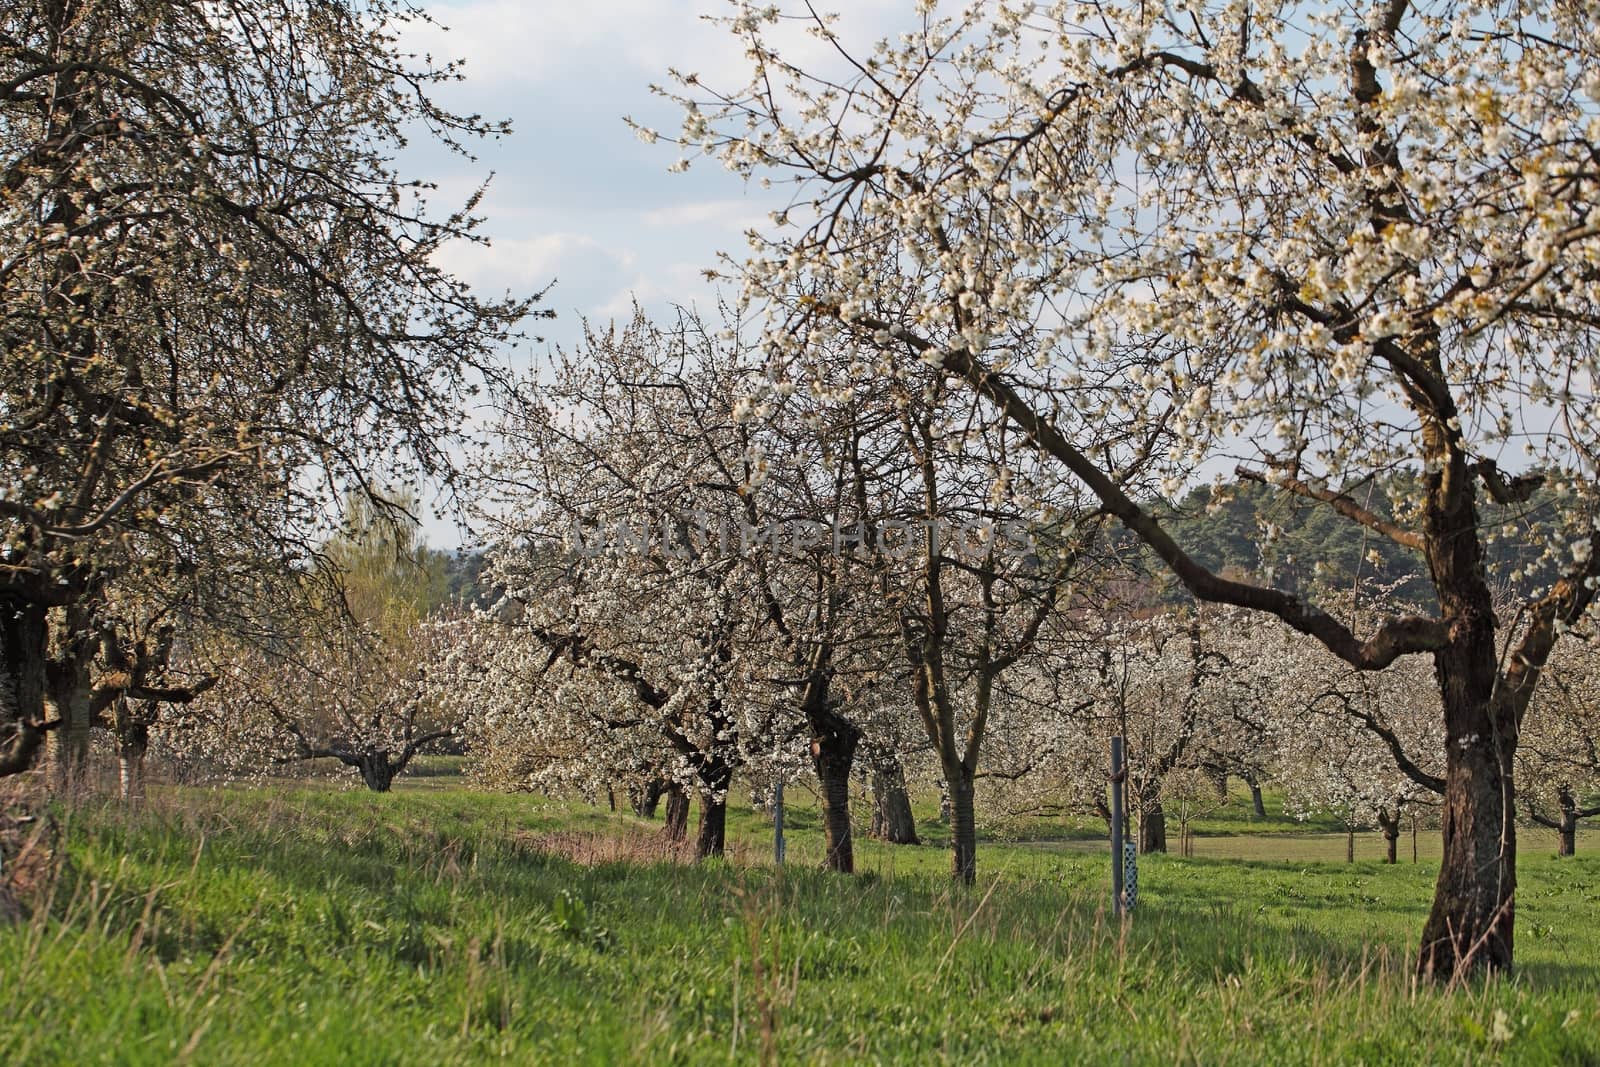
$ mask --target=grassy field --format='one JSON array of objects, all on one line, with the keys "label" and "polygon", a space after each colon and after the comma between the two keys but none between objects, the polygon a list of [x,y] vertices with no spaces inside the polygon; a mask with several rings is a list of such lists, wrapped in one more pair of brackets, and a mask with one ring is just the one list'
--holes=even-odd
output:
[{"label": "grassy field", "polygon": [[[1104,915],[1105,864],[1070,826],[1047,841],[985,842],[976,888],[951,887],[942,848],[861,844],[862,875],[850,880],[809,869],[820,850],[815,813],[798,803],[790,812],[792,865],[780,871],[766,864],[770,828],[758,814],[738,809],[729,820],[735,858],[694,867],[647,861],[652,827],[602,809],[467,791],[447,776],[418,777],[389,797],[319,787],[162,791],[138,814],[92,801],[60,814],[67,862],[44,908],[0,932],[0,1063],[469,1063],[501,1058],[521,1063],[919,1062],[1008,1063],[1600,1063],[1600,856],[1557,861],[1531,840],[1521,869],[1517,975],[1446,992],[1413,984],[1407,966],[1431,890],[1432,864],[1318,863],[1300,849],[1344,844],[1282,819],[1251,834],[1220,812],[1193,858],[1145,857],[1140,911],[1125,929]],[[1249,861],[1210,858],[1214,842],[1228,842]]]}]

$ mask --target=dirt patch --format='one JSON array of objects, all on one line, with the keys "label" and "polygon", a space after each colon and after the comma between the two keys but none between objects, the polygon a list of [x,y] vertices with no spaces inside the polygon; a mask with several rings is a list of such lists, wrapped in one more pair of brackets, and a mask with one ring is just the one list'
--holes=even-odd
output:
[{"label": "dirt patch", "polygon": [[[524,832],[516,835],[517,844],[536,852],[558,856],[584,866],[595,866],[612,863],[647,864],[689,864],[694,862],[694,848],[691,841],[674,842],[659,833],[618,831],[610,832],[557,831],[540,833]],[[743,849],[730,843],[725,859],[739,865],[744,862]]]}]

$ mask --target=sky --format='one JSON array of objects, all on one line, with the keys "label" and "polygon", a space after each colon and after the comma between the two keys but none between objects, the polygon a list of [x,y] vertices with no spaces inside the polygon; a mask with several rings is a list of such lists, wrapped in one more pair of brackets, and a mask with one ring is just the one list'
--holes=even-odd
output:
[{"label": "sky", "polygon": [[[512,121],[511,136],[474,145],[474,161],[419,142],[399,162],[405,175],[438,182],[437,207],[456,206],[492,173],[482,210],[490,247],[460,245],[444,252],[444,265],[488,294],[527,295],[551,286],[544,302],[558,318],[530,326],[546,343],[531,345],[529,359],[549,345],[570,345],[580,338],[583,318],[599,324],[629,317],[635,298],[652,314],[667,314],[674,304],[714,307],[717,291],[701,272],[718,266],[718,252],[744,253],[744,232],[787,203],[785,192],[745,182],[713,161],[700,160],[685,173],[668,173],[679,151],[664,141],[646,145],[624,121],[624,115],[666,134],[676,131],[682,116],[675,105],[651,94],[649,85],[669,83],[668,68],[695,72],[707,86],[742,86],[748,70],[737,40],[702,16],[731,12],[728,0],[471,1],[423,4],[434,25],[414,24],[403,34],[402,46],[419,54],[465,61],[463,82],[441,87],[435,97],[452,110]],[[864,44],[913,26],[913,0],[851,0],[838,28],[847,40]],[[448,548],[464,540],[452,522],[430,514],[423,521],[430,543]],[[816,59],[823,43],[797,34],[786,55]]]},{"label": "sky", "polygon": [[[556,281],[546,300],[560,318],[539,332],[553,342],[577,338],[580,318],[626,317],[635,297],[652,310],[715,296],[700,271],[716,266],[718,251],[743,252],[743,232],[786,203],[783,192],[746,183],[713,161],[700,161],[684,174],[667,172],[680,153],[664,141],[646,145],[623,121],[625,115],[669,135],[682,119],[676,106],[650,94],[649,85],[667,83],[669,67],[697,73],[708,86],[738,86],[747,69],[735,38],[701,16],[732,10],[726,0],[597,0],[593,3],[481,1],[424,5],[438,26],[414,27],[404,38],[405,45],[422,53],[465,60],[465,81],[437,94],[446,106],[513,121],[514,133],[498,142],[480,143],[476,162],[451,157],[437,149],[422,149],[401,161],[409,173],[439,181],[439,204],[458,201],[493,171],[483,208],[491,249],[455,248],[445,261],[457,274],[491,291],[532,292]],[[862,43],[911,24],[912,0],[853,0],[841,31]],[[821,49],[821,42],[797,36],[796,48]]]}]

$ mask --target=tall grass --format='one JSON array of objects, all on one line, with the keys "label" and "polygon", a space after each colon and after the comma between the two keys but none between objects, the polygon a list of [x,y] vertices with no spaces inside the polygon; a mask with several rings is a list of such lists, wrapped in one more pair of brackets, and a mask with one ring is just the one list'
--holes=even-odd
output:
[{"label": "tall grass", "polygon": [[[1126,926],[1107,917],[1101,857],[1022,844],[987,846],[977,887],[951,886],[942,850],[862,845],[868,873],[849,880],[795,864],[781,870],[749,861],[687,865],[610,846],[550,848],[550,843],[649,830],[626,816],[531,799],[438,788],[383,797],[332,791],[166,791],[136,813],[92,802],[62,813],[64,864],[29,918],[0,932],[0,1063],[288,1063],[650,1062],[1563,1063],[1600,1063],[1600,862],[1533,858],[1522,865],[1517,976],[1446,993],[1412,981],[1409,958],[1431,890],[1432,866],[1146,859],[1140,912]],[[765,857],[760,818],[745,812],[731,824],[746,857]],[[804,817],[789,823],[800,854],[819,847]]]}]

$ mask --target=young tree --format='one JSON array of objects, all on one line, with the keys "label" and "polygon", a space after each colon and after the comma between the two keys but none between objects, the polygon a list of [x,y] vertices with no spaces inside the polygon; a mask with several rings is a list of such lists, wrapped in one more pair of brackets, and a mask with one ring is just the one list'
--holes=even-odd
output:
[{"label": "young tree", "polygon": [[455,734],[465,715],[458,690],[434,675],[448,665],[451,648],[466,625],[444,603],[444,559],[421,542],[416,521],[403,518],[409,502],[389,500],[381,511],[364,496],[350,495],[339,532],[321,547],[320,557],[330,569],[324,582],[304,573],[274,600],[256,604],[255,633],[240,627],[215,630],[193,652],[211,663],[220,684],[203,698],[193,701],[165,733],[190,751],[247,775],[289,761],[331,758],[357,771],[368,789],[384,793],[417,754]]},{"label": "young tree", "polygon": [[[420,187],[397,176],[390,163],[398,145],[423,130],[451,148],[504,127],[437,108],[428,92],[459,73],[400,53],[395,30],[415,13],[404,4],[288,1],[173,4],[148,0],[23,0],[0,11],[0,348],[0,390],[0,774],[29,767],[43,740],[52,608],[58,609],[56,655],[70,664],[66,688],[80,690],[90,608],[109,581],[223,565],[207,527],[255,524],[280,568],[300,566],[316,545],[327,487],[367,488],[373,470],[392,480],[448,473],[464,395],[529,306],[524,300],[482,300],[437,264],[442,245],[477,238],[472,206],[432,218]],[[67,730],[85,727],[73,696]]]},{"label": "young tree", "polygon": [[[976,4],[943,19],[929,0],[913,32],[855,56],[820,17],[811,29],[836,47],[837,70],[804,70],[781,58],[779,9],[744,9],[729,21],[756,69],[747,85],[717,94],[682,74],[683,142],[745,173],[795,176],[797,207],[756,243],[743,273],[751,299],[769,301],[775,320],[767,341],[782,362],[801,362],[815,332],[844,333],[880,354],[862,361],[863,385],[903,362],[930,362],[972,389],[976,418],[1001,417],[1081,483],[1196,596],[1274,615],[1360,670],[1380,670],[1409,655],[1433,660],[1446,742],[1443,860],[1417,963],[1423,975],[1512,965],[1515,897],[1514,758],[1526,707],[1559,632],[1589,610],[1600,575],[1594,395],[1600,302],[1592,277],[1600,233],[1588,212],[1599,191],[1593,123],[1600,58],[1585,5],[1557,3],[1528,19],[1489,3],[1418,4],[1389,0],[1324,13],[1293,4]],[[1162,423],[1176,435],[1175,478],[1215,451],[1254,450],[1245,474],[1321,504],[1410,552],[1436,603],[1353,630],[1305,595],[1207,570],[1118,479],[1121,458],[1095,444],[1107,416]],[[1491,535],[1531,536],[1514,523],[1542,479],[1560,506],[1543,552],[1561,576],[1523,606],[1514,646],[1502,655],[1485,544]],[[1402,469],[1388,519],[1363,506],[1348,487]],[[1521,476],[1500,467],[1510,446],[1526,445],[1543,474]]]}]

